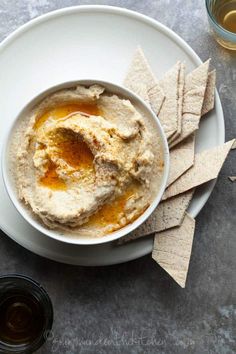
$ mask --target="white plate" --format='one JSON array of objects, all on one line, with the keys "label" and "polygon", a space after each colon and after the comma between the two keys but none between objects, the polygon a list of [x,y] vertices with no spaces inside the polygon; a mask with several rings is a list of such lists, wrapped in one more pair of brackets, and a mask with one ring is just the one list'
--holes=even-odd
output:
[{"label": "white plate", "polygon": [[[143,15],[123,9],[106,6],[80,6],[59,10],[40,17],[23,26],[7,38],[0,47],[0,143],[2,140],[7,128],[13,119],[26,103],[39,93],[49,87],[66,81],[90,78],[110,81],[121,84],[132,56],[137,45],[141,45],[150,62],[155,73],[159,78],[166,71],[178,60],[185,60],[188,71],[194,68],[202,62],[194,51],[179,37],[169,29],[157,22]],[[51,259],[71,264],[86,265],[105,265],[119,263],[134,259],[150,253],[152,249],[152,237],[137,240],[126,245],[118,246],[112,242],[105,244],[93,246],[83,246],[67,245],[58,241],[51,239],[32,228],[18,213],[12,204],[3,186],[2,176],[0,176],[0,227],[9,236],[24,247],[38,254]],[[197,150],[221,144],[224,140],[224,122],[221,104],[217,93],[215,110],[203,120],[197,137]],[[189,209],[190,214],[195,217],[206,202],[214,186],[214,182],[198,189]]]}]

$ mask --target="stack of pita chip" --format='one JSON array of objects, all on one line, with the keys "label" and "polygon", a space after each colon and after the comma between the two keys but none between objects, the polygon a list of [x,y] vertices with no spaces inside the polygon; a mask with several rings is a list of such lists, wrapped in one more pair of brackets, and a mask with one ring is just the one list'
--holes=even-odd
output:
[{"label": "stack of pita chip", "polygon": [[156,78],[140,46],[136,51],[124,82],[125,86],[133,91],[146,101],[157,115],[161,123],[167,138],[170,150],[170,173],[166,189],[162,201],[146,222],[130,234],[120,239],[119,243],[128,242],[147,235],[155,234],[152,257],[158,264],[166,270],[169,274],[181,287],[185,287],[190,258],[195,227],[195,220],[189,215],[187,211],[196,187],[217,178],[221,168],[230,150],[235,144],[235,140],[230,141],[221,146],[215,147],[195,154],[195,134],[198,129],[201,118],[214,108],[214,99],[216,75],[215,70],[209,71],[210,59],[188,74],[185,73],[185,65],[178,61],[164,76],[160,81]]}]

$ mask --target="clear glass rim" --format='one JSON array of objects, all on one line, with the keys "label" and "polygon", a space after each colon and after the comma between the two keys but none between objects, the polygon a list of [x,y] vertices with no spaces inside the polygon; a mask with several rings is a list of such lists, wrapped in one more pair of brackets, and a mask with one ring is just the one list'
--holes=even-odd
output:
[{"label": "clear glass rim", "polygon": [[25,275],[15,273],[11,273],[6,275],[0,275],[0,282],[16,280],[25,282],[25,286],[28,283],[42,297],[41,301],[43,305],[45,313],[46,314],[44,327],[39,337],[35,339],[32,343],[11,345],[13,344],[2,342],[0,339],[0,353],[4,352],[8,353],[23,354],[29,354],[34,352],[37,350],[46,342],[48,334],[49,334],[52,328],[54,315],[53,306],[50,298],[47,292],[41,284],[34,280],[30,277]]},{"label": "clear glass rim", "polygon": [[227,30],[218,23],[212,13],[209,6],[209,0],[205,0],[205,3],[208,15],[216,26],[217,27],[226,34],[229,35],[234,36],[236,39],[236,34],[233,32]]}]

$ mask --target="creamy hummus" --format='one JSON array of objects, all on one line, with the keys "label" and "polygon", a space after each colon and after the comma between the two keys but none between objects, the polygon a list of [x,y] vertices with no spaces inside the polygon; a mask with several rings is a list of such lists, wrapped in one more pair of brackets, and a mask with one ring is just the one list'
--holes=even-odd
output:
[{"label": "creamy hummus", "polygon": [[98,237],[107,234],[124,226],[139,217],[153,201],[159,188],[163,170],[163,158],[159,135],[154,123],[128,100],[108,92],[102,87],[98,85],[94,85],[87,88],[83,86],[62,90],[50,95],[34,108],[29,115],[22,118],[15,132],[12,144],[12,167],[19,197],[28,207],[36,218],[40,219],[48,228],[68,231],[74,235]]}]

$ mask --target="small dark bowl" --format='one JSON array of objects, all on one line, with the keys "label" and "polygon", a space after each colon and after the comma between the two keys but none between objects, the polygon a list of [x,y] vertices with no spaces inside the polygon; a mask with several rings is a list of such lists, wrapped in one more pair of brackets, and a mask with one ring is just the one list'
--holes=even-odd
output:
[{"label": "small dark bowl", "polygon": [[51,330],[53,322],[53,309],[51,301],[47,293],[40,284],[36,282],[29,277],[17,274],[11,274],[9,275],[0,276],[0,308],[2,303],[8,298],[9,294],[18,294],[22,296],[26,296],[33,299],[39,304],[42,310],[43,322],[42,328],[38,336],[31,341],[27,343],[15,343],[7,341],[2,340],[0,335],[0,353],[14,353],[23,354],[33,353],[43,345],[47,338]]}]

